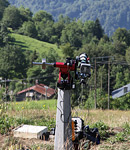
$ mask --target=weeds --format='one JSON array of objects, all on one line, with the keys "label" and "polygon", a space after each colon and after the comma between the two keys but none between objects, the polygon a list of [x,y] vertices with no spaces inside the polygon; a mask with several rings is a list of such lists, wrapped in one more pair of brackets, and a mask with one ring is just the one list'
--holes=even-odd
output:
[{"label": "weeds", "polygon": [[[43,126],[47,126],[48,128],[49,129],[55,127],[56,107],[56,101],[54,100],[47,100],[43,101],[37,101],[23,102],[1,103],[0,106],[0,133],[2,134],[6,134],[8,133],[15,127],[22,124],[27,124]],[[129,115],[129,111],[113,111],[91,110],[89,111],[89,115],[87,115],[88,111],[86,110],[82,110],[78,109],[75,111],[73,111],[74,115],[78,116],[84,119],[85,121],[85,125],[86,123],[91,127],[89,128],[94,128],[94,127],[98,128],[100,136],[101,136],[101,142],[107,143],[107,144],[103,146],[102,144],[98,145],[102,149],[103,147],[107,149],[114,149],[112,145],[116,144],[116,147],[119,143],[126,144],[127,141],[130,140],[130,125],[129,123],[130,119]],[[5,143],[5,144],[8,149],[12,147],[14,149],[26,149],[24,145],[18,140],[12,137],[8,137]],[[54,147],[52,143],[46,144],[38,144],[34,142],[30,144],[31,149],[42,150],[47,149],[45,150],[50,150],[54,149]],[[118,132],[118,133],[113,130],[117,126],[121,128],[122,130]],[[98,120],[102,120],[103,121],[98,121]]]},{"label": "weeds", "polygon": [[130,135],[130,125],[127,123],[126,122],[123,126],[125,134],[128,135]]},{"label": "weeds", "polygon": [[104,122],[100,121],[95,123],[91,126],[94,128],[94,127],[98,128],[100,135],[101,139],[104,140],[109,137],[109,131],[108,130],[109,128]]},{"label": "weeds", "polygon": [[7,134],[10,130],[10,129],[22,124],[27,124],[36,125],[43,126],[47,126],[48,128],[49,129],[53,127],[55,127],[55,121],[54,119],[49,117],[47,118],[43,118],[36,120],[31,119],[27,118],[18,118],[10,117],[7,115],[2,115],[0,119],[0,133],[3,134]]},{"label": "weeds", "polygon": [[54,150],[54,146],[53,145],[45,144],[40,144],[38,145],[36,144],[32,146],[31,149],[34,150]]},{"label": "weeds", "polygon": [[[23,102],[17,103],[19,102],[5,103],[1,103],[0,106],[0,133],[3,134],[7,134],[10,130],[10,129],[14,128],[19,125],[23,124],[27,124],[43,126],[47,126],[48,128],[49,129],[53,127],[55,127],[55,119],[49,115],[49,109],[51,108],[55,109],[56,108],[55,104],[54,106],[55,100],[50,100],[46,101],[47,100],[43,101],[39,101]],[[11,114],[14,113],[15,115]]]}]

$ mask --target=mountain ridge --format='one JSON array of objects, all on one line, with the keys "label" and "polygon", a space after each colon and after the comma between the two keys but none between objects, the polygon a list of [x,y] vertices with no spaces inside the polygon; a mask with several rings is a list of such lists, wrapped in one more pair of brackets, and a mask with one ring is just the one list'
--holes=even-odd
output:
[{"label": "mountain ridge", "polygon": [[18,0],[20,1],[14,0],[9,0],[9,1],[11,5],[15,5],[16,7],[20,7],[22,4],[25,8],[29,8],[33,13],[35,13],[40,10],[44,10],[51,14],[52,14],[55,20],[58,20],[58,16],[61,14],[66,15],[64,16],[69,16],[70,18],[74,18],[79,19],[83,21],[90,20],[94,20],[94,22],[97,18],[99,19],[104,30],[110,37],[113,33],[118,27],[123,28],[130,29],[129,24],[130,26],[130,0],[127,1],[123,0],[107,0],[109,1],[101,0],[61,0],[42,0],[44,1],[38,0],[29,0],[31,1],[25,0]]}]

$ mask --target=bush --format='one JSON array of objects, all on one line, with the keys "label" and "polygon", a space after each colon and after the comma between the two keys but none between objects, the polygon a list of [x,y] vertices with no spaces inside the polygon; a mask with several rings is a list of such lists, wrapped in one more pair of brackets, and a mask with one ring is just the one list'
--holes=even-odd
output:
[{"label": "bush", "polygon": [[[97,89],[97,94],[96,92],[97,100],[97,108],[106,109],[108,108],[108,96],[109,95],[105,94],[105,92],[100,89]],[[95,99],[94,101],[95,97],[95,91],[94,90],[90,92],[87,100],[85,104],[85,108],[90,108],[91,109],[95,107]]]},{"label": "bush", "polygon": [[11,127],[15,125],[15,121],[14,118],[10,117],[7,116],[9,115],[2,115],[0,118],[0,132],[1,134],[5,134],[9,132],[10,128]]},{"label": "bush", "polygon": [[111,103],[112,109],[116,109],[125,110],[129,110],[130,108],[130,93],[129,93],[125,95],[124,96],[119,98],[113,99]]},{"label": "bush", "polygon": [[29,22],[24,22],[22,26],[19,30],[18,32],[25,35],[30,37],[35,38],[37,37],[37,31],[35,25],[32,21],[27,21]]}]

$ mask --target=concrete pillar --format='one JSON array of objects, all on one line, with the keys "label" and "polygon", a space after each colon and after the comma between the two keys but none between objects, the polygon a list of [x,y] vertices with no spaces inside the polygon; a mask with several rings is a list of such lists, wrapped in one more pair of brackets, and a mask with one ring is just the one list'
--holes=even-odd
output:
[{"label": "concrete pillar", "polygon": [[71,150],[72,148],[72,131],[71,116],[71,112],[70,95],[70,91],[68,90],[62,90],[58,88],[58,97],[57,106],[56,123],[56,128],[55,137],[54,150]]}]

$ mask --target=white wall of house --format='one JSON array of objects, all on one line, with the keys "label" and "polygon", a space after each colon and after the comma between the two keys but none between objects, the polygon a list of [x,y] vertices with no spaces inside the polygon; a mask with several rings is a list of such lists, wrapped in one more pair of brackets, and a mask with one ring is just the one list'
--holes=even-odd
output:
[{"label": "white wall of house", "polygon": [[130,92],[130,84],[128,84],[120,88],[113,91],[112,92],[112,98],[118,98]]}]

